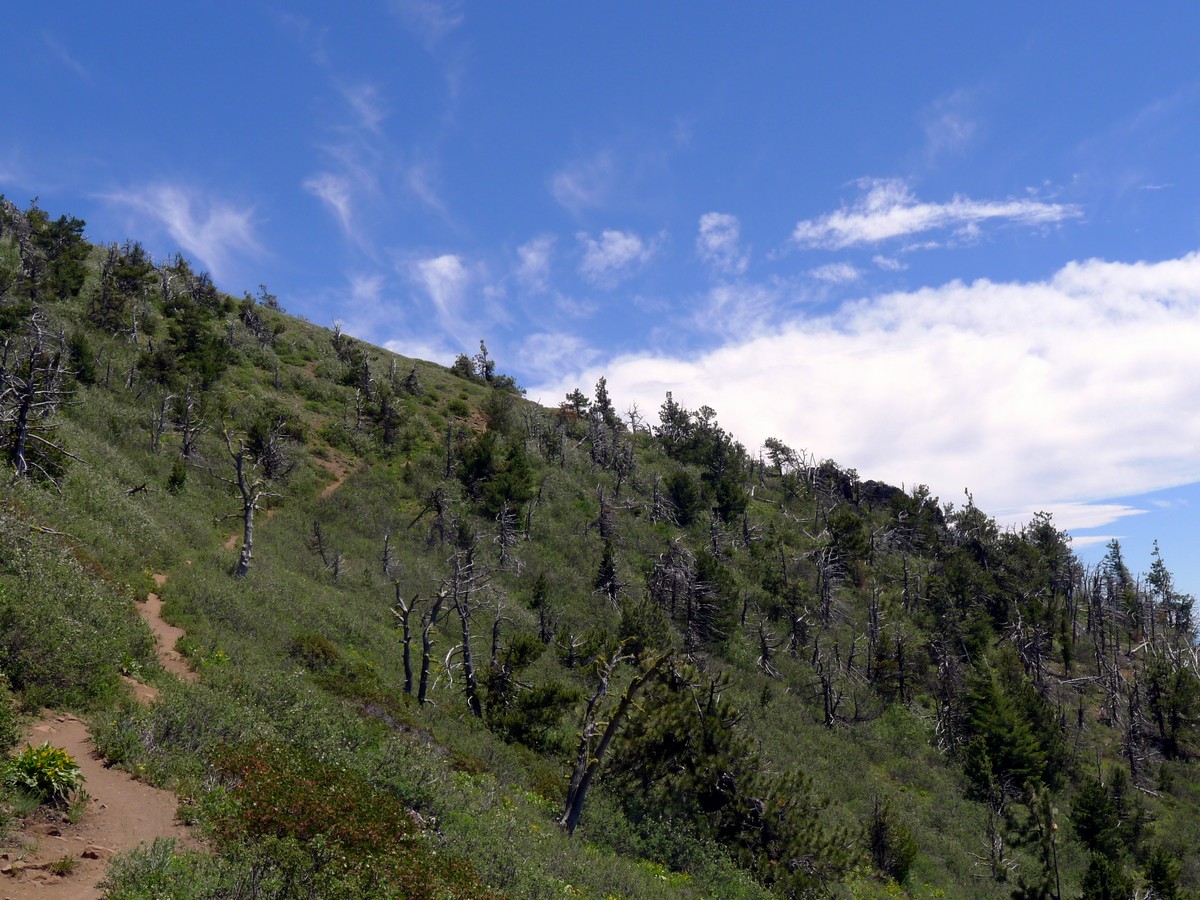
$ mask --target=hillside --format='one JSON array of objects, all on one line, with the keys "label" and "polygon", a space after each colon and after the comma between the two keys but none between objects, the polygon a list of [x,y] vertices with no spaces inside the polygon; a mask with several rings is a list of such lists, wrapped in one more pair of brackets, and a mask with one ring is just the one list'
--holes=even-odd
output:
[{"label": "hillside", "polygon": [[[181,814],[206,839],[206,853],[162,844],[112,862],[110,897],[794,897],[1180,897],[1200,891],[1200,682],[1192,598],[1175,592],[1166,563],[1156,555],[1139,577],[1114,541],[1102,567],[1083,567],[1049,516],[1006,532],[973,503],[943,503],[921,487],[905,492],[773,439],[753,454],[720,426],[714,409],[685,410],[668,395],[655,416],[623,415],[602,380],[545,409],[528,402],[484,350],[448,368],[402,357],[288,315],[264,286],[256,296],[226,297],[184,259],[153,261],[138,244],[91,246],[78,220],[0,201],[0,448],[6,464],[0,525],[0,670],[27,715],[46,707],[83,716],[110,762],[180,796]],[[195,682],[166,673],[135,604],[158,590]],[[124,675],[160,690],[151,706],[136,703]],[[4,818],[16,830],[22,807],[9,787]],[[10,701],[0,731],[16,741]]]}]

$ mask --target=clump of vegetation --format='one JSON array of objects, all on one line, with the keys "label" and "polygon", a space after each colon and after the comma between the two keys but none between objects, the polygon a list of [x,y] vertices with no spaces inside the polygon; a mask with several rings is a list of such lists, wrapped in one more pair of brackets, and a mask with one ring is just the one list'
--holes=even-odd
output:
[{"label": "clump of vegetation", "polygon": [[469,865],[430,848],[418,831],[412,814],[400,801],[355,774],[311,759],[296,750],[260,744],[227,749],[216,762],[216,770],[228,781],[229,808],[216,822],[217,839],[227,845],[248,840],[261,846],[276,847],[281,864],[293,864],[321,881],[331,897],[340,889],[344,896],[401,896],[417,898],[455,896],[486,898],[494,895],[480,883]]},{"label": "clump of vegetation", "polygon": [[36,747],[28,745],[9,761],[5,781],[10,786],[19,788],[37,797],[43,802],[65,805],[73,793],[81,787],[85,779],[75,759],[65,750],[46,742]]}]

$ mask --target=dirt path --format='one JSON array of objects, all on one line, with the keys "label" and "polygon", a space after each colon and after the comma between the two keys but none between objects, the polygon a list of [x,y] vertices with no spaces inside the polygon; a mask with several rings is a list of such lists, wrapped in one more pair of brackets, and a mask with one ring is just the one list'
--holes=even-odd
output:
[{"label": "dirt path", "polygon": [[[158,643],[157,654],[163,668],[185,681],[194,682],[198,676],[188,666],[184,658],[175,648],[177,641],[186,634],[183,630],[164,621],[161,612],[163,603],[158,594],[150,591],[144,603],[138,603],[138,611],[156,637]],[[155,574],[153,578],[157,587],[161,588],[167,582],[167,575]]]},{"label": "dirt path", "polygon": [[[30,728],[26,739],[36,745],[45,741],[67,750],[81,767],[90,799],[80,823],[72,826],[59,811],[42,809],[30,818],[20,838],[20,847],[0,854],[0,897],[21,900],[34,897],[61,900],[90,900],[103,896],[95,884],[103,878],[109,857],[162,837],[174,837],[178,846],[199,846],[187,828],[176,821],[177,796],[137,781],[123,771],[107,768],[95,749],[85,723],[70,714],[60,714],[41,719]],[[64,859],[73,860],[69,874],[57,875],[48,867]]]},{"label": "dirt path", "polygon": [[[349,459],[336,454],[331,460],[315,456],[311,457],[314,463],[327,471],[333,476],[333,480],[322,488],[318,495],[322,499],[327,498],[339,489],[353,470],[350,465]],[[224,550],[231,551],[238,549],[243,537],[243,531],[239,530],[229,534],[223,544]],[[277,512],[279,508],[270,508],[263,511],[263,521],[269,521]]]},{"label": "dirt path", "polygon": [[340,488],[352,470],[348,459],[335,455],[329,460],[314,456],[312,458],[315,463],[332,474],[334,480],[323,487],[319,494],[319,498],[327,498]]},{"label": "dirt path", "polygon": [[[90,798],[79,824],[70,824],[62,811],[41,808],[29,817],[9,848],[0,853],[0,899],[17,900],[36,897],[57,900],[92,900],[103,896],[96,884],[103,878],[109,857],[162,837],[174,838],[178,846],[199,847],[189,829],[176,821],[177,799],[174,794],[144,784],[121,770],[108,768],[96,750],[86,724],[73,715],[48,712],[26,730],[25,740],[35,745],[47,741],[68,751],[80,766]],[[158,655],[163,667],[184,680],[194,681],[197,677],[173,646],[184,631],[161,620],[162,600],[153,592],[137,608],[158,639]],[[157,688],[126,678],[138,699],[146,704],[158,696]],[[160,589],[167,581],[166,575],[156,574],[153,581]]]}]

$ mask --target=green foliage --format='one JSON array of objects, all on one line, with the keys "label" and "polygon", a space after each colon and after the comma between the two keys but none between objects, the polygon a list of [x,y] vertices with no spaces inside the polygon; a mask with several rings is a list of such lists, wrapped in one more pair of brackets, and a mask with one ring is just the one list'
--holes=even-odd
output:
[{"label": "green foliage", "polygon": [[889,801],[876,796],[873,803],[871,816],[866,825],[866,840],[873,864],[882,872],[899,883],[905,883],[920,848],[898,814],[894,812]]},{"label": "green foliage", "polygon": [[336,663],[342,656],[334,645],[322,635],[310,633],[304,633],[294,637],[289,644],[289,655],[306,668],[313,671],[321,671]]},{"label": "green foliage", "polygon": [[167,490],[170,494],[175,495],[182,493],[186,486],[188,473],[187,466],[182,458],[176,458],[172,463],[172,467],[166,483]]},{"label": "green foliage", "polygon": [[1134,882],[1125,865],[1119,857],[1110,857],[1097,853],[1092,853],[1082,884],[1081,900],[1128,900],[1133,896]]},{"label": "green foliage", "polygon": [[1110,857],[1118,856],[1123,847],[1120,815],[1117,805],[1108,789],[1095,778],[1087,778],[1075,798],[1071,813],[1071,819],[1076,835],[1092,853]]},{"label": "green foliage", "polygon": [[229,748],[216,760],[216,770],[228,780],[230,808],[217,822],[217,840],[227,845],[247,840],[275,848],[274,857],[281,860],[296,855],[299,870],[326,877],[320,895],[331,896],[338,889],[366,897],[384,894],[432,898],[455,892],[481,897],[491,896],[467,865],[431,851],[417,833],[411,814],[401,802],[353,774],[318,762],[292,750],[262,744]]},{"label": "green foliage", "polygon": [[676,520],[680,525],[686,527],[696,520],[704,506],[702,493],[696,481],[686,469],[677,469],[666,480],[664,486],[674,509]]},{"label": "green foliage", "polygon": [[1191,756],[1200,730],[1200,675],[1194,670],[1164,656],[1151,660],[1146,669],[1146,694],[1150,710],[1164,753],[1171,758]]},{"label": "green foliage", "polygon": [[36,796],[45,803],[65,804],[71,794],[79,789],[85,779],[77,763],[67,751],[45,742],[37,747],[28,745],[8,762],[5,780],[8,785],[20,788]]},{"label": "green foliage", "polygon": [[78,561],[59,548],[48,546],[48,538],[37,538],[34,545],[18,533],[19,522],[0,517],[0,670],[29,707],[60,704],[84,707],[113,696],[117,692],[123,659],[149,665],[152,657],[152,637],[133,610],[127,594],[88,575]]},{"label": "green foliage", "polygon": [[6,753],[17,745],[20,738],[20,733],[17,704],[9,685],[8,679],[0,673],[0,752]]},{"label": "green foliage", "polygon": [[1155,847],[1149,854],[1145,867],[1146,879],[1156,898],[1163,900],[1176,900],[1180,897],[1179,880],[1181,869],[1180,860],[1169,851],[1162,847]]}]

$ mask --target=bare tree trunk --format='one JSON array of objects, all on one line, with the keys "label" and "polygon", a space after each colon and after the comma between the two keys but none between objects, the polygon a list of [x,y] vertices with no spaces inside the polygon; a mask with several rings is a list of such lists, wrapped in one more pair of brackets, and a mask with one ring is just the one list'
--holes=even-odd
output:
[{"label": "bare tree trunk", "polygon": [[436,626],[441,608],[447,593],[443,590],[438,592],[433,605],[425,617],[422,632],[422,653],[421,670],[418,688],[418,703],[422,706],[426,703],[432,643],[432,631]]},{"label": "bare tree trunk", "polygon": [[420,597],[414,597],[411,602],[407,602],[403,599],[399,582],[394,583],[396,604],[392,611],[402,632],[403,664],[405,677],[404,688],[404,693],[411,695],[413,687],[413,673],[411,661],[411,638],[410,617]]},{"label": "bare tree trunk", "polygon": [[631,658],[619,647],[605,666],[597,689],[589,703],[581,731],[576,763],[569,785],[563,813],[558,822],[571,835],[576,828],[591,783],[602,764],[609,745],[616,734],[641,689],[659,673],[671,656],[669,651],[656,658],[650,666],[637,674],[630,682],[616,708],[611,714],[598,742],[593,750],[592,742],[600,728],[598,720],[599,708],[608,690],[611,677],[620,663]]}]

